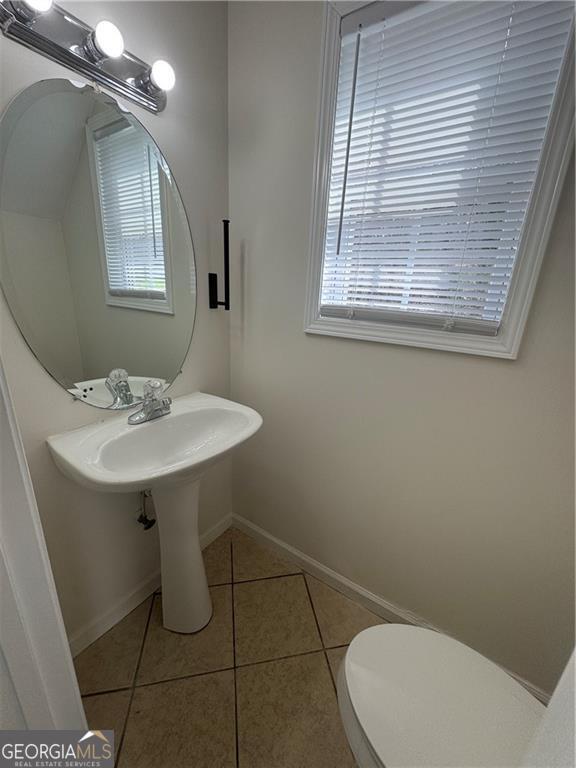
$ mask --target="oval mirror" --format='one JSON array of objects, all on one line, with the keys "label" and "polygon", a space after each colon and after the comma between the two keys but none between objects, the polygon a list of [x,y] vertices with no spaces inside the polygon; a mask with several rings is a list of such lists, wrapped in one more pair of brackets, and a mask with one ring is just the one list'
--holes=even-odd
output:
[{"label": "oval mirror", "polygon": [[29,347],[46,370],[77,399],[102,408],[130,408],[142,398],[144,381],[158,378],[166,388],[179,373],[190,344],[196,309],[196,280],[193,245],[184,207],[172,174],[159,149],[142,125],[110,97],[62,78],[37,83],[20,94],[9,106],[0,123],[0,282],[10,310]]}]

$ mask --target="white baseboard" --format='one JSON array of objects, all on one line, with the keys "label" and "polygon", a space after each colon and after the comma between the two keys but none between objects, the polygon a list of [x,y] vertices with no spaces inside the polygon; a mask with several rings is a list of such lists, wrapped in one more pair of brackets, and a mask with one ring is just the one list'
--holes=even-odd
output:
[{"label": "white baseboard", "polygon": [[229,528],[232,526],[232,515],[230,514],[223,518],[206,531],[200,535],[200,540],[201,548],[204,549]]},{"label": "white baseboard", "polygon": [[160,586],[160,571],[157,570],[145,579],[132,591],[118,600],[113,606],[87,623],[69,637],[70,646],[72,657],[76,656],[93,642],[114,626],[141,603]]},{"label": "white baseboard", "polygon": [[250,521],[238,515],[233,515],[233,525],[259,539],[300,565],[305,571],[321,580],[383,618],[389,621],[418,625],[437,630],[437,628],[411,612],[400,607],[371,592],[297,549],[278,539]]},{"label": "white baseboard", "polygon": [[[141,603],[151,594],[161,586],[160,570],[156,570],[147,577],[133,590],[121,598],[110,608],[96,617],[69,636],[69,641],[73,658],[114,626]],[[200,537],[200,542],[202,549],[206,547],[231,526],[232,518],[229,514],[205,532]]]},{"label": "white baseboard", "polygon": [[[409,624],[426,628],[448,635],[445,631],[414,613],[391,602],[357,584],[299,550],[282,541],[242,516],[234,514],[231,521],[234,526],[260,540],[268,546],[299,564],[303,570],[321,580],[362,605],[385,620],[390,621]],[[538,687],[508,669],[502,668],[531,693],[536,698],[545,704],[549,701],[550,695]]]}]

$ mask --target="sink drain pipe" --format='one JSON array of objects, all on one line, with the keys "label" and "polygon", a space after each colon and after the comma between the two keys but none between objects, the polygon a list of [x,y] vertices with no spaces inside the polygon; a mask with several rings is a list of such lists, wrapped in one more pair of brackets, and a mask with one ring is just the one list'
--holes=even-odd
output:
[{"label": "sink drain pipe", "polygon": [[146,500],[152,496],[151,490],[145,490],[141,492],[141,504],[139,510],[140,513],[136,521],[141,524],[146,531],[151,529],[156,523],[156,518],[148,516],[146,508]]}]

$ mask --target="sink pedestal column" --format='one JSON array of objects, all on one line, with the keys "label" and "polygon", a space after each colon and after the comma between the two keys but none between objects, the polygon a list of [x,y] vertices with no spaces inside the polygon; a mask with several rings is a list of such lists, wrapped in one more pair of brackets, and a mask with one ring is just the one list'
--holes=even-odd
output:
[{"label": "sink pedestal column", "polygon": [[152,489],[160,536],[163,624],[166,629],[182,633],[192,633],[200,630],[209,622],[212,615],[212,605],[199,541],[198,524],[198,501],[200,480],[190,484],[161,487]]}]

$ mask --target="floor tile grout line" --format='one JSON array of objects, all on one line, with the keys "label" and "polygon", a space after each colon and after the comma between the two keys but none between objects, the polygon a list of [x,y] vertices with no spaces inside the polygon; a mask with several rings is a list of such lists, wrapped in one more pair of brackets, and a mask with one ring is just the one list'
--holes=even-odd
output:
[{"label": "floor tile grout line", "polygon": [[326,587],[327,587],[356,606],[371,614],[384,623],[393,623],[391,619],[387,619],[382,616],[372,609],[367,607],[360,599],[353,597],[344,590],[341,585],[335,586],[333,582],[318,575],[310,571],[302,569],[302,573],[306,576],[308,576]]},{"label": "floor tile grout line", "polygon": [[[281,578],[286,578],[296,576],[305,575],[304,571],[301,570],[288,573],[262,577],[232,581],[209,583],[208,585],[210,588],[220,586],[230,586],[233,584],[243,584],[276,579]],[[161,595],[161,591],[153,594]]]},{"label": "floor tile grout line", "polygon": [[237,580],[233,583],[237,585],[242,584],[252,583],[261,581],[265,581],[282,578],[288,578],[298,576],[303,576],[304,572],[302,570],[284,574],[279,574],[271,576],[262,577],[250,579]]},{"label": "floor tile grout line", "polygon": [[307,579],[304,573],[304,580],[308,596],[316,623],[323,649],[323,657],[328,669],[328,671],[336,697],[338,699],[338,694],[336,682],[334,676],[328,657],[326,645],[322,633],[311,593]]},{"label": "floor tile grout line", "polygon": [[135,685],[135,689],[151,687],[168,683],[178,682],[183,680],[187,680],[199,677],[205,677],[205,676],[218,674],[224,672],[229,672],[234,670],[234,667],[223,667],[215,669],[170,677],[159,680],[144,682]]},{"label": "floor tile grout line", "polygon": [[147,638],[150,626],[155,603],[156,603],[156,595],[152,600],[148,614],[143,637],[141,644],[134,675],[133,679],[132,688],[136,688],[136,682],[137,678],[140,668],[143,655],[144,648]]},{"label": "floor tile grout line", "polygon": [[327,649],[324,649],[323,653],[328,669],[332,683],[336,696],[337,697],[338,697],[338,693],[337,688],[336,681],[328,658]]},{"label": "floor tile grout line", "polygon": [[129,686],[125,686],[116,688],[106,689],[84,693],[81,694],[82,699],[98,696],[130,691],[132,687],[130,684]]},{"label": "floor tile grout line", "polygon": [[322,647],[318,648],[293,654],[292,654],[255,661],[247,662],[236,666],[237,670],[274,662],[281,661],[293,658],[297,658],[314,654],[323,653],[325,649]]},{"label": "floor tile grout line", "polygon": [[150,624],[153,610],[157,595],[153,595],[151,600],[145,627],[138,656],[131,687],[131,693],[124,721],[121,738],[119,743],[115,761],[115,766],[119,766],[121,754],[125,739],[128,723],[132,708],[136,687],[137,676],[139,671]]},{"label": "floor tile grout line", "polygon": [[231,535],[230,540],[230,557],[231,579],[231,594],[232,616],[232,633],[233,655],[233,661],[234,705],[235,731],[235,746],[236,768],[239,768],[239,744],[238,721],[237,679],[236,678],[236,634],[235,617],[234,594],[234,555],[233,538]]},{"label": "floor tile grout line", "polygon": [[316,610],[314,604],[306,577],[303,574],[303,579],[308,597],[312,610],[322,646],[324,650],[326,647],[318,618],[316,614]]},{"label": "floor tile grout line", "polygon": [[236,644],[235,621],[234,598],[234,559],[233,542],[230,540],[230,559],[231,581],[230,588],[231,586],[231,595],[232,617],[232,630],[233,652],[233,666],[236,667]]}]

